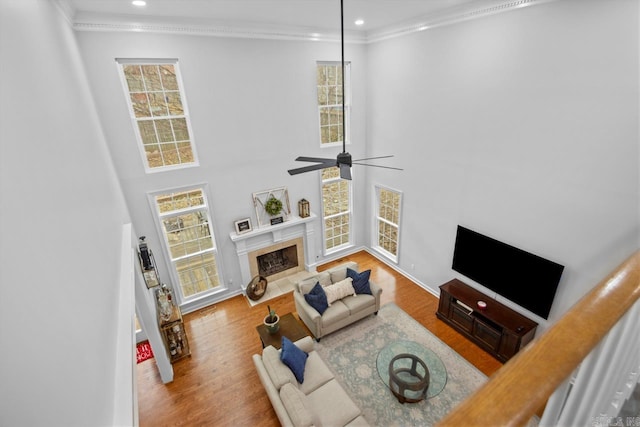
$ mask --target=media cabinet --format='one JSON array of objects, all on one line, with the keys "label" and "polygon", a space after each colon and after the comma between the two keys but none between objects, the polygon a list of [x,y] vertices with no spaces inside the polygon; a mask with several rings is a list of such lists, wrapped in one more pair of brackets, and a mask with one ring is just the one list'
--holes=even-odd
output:
[{"label": "media cabinet", "polygon": [[[506,362],[535,337],[536,328],[538,324],[488,296],[457,279],[454,279],[440,286],[440,296],[437,317],[458,331],[502,362]],[[477,306],[478,301],[486,302],[486,307],[482,309]]]}]

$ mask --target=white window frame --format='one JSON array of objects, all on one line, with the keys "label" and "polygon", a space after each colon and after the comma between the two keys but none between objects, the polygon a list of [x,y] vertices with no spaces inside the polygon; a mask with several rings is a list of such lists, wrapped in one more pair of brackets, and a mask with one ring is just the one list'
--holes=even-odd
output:
[{"label": "white window frame", "polygon": [[[345,103],[344,120],[346,145],[351,144],[350,129],[351,131],[351,111],[352,107],[351,102],[351,63],[346,61],[345,60],[344,78],[344,99]],[[342,65],[340,61],[316,61],[316,105],[318,112],[318,139],[320,147],[326,148],[331,147],[342,147],[342,142],[322,143],[322,134],[321,113],[322,109],[327,107],[318,104],[317,83],[317,72],[318,66],[328,65],[340,67]],[[342,108],[342,103],[333,106]]]},{"label": "white window frame", "polygon": [[[169,273],[175,294],[178,301],[178,305],[188,304],[211,296],[227,290],[219,257],[218,247],[214,231],[213,222],[209,200],[208,184],[196,184],[186,186],[170,188],[164,190],[147,193],[148,201],[154,214],[154,220],[158,234],[161,238],[163,252],[168,262]],[[210,235],[212,240],[212,248],[204,250],[200,253],[213,253],[219,280],[219,285],[207,291],[198,293],[187,297],[183,296],[179,275],[175,264],[179,259],[173,259],[168,240],[162,220],[168,218],[193,211],[197,211],[206,209]],[[192,207],[184,209],[172,211],[168,213],[161,213],[157,204],[156,197],[165,194],[185,192],[196,190],[201,190],[204,198],[204,206]],[[191,254],[188,256],[193,256],[196,254]],[[162,278],[162,271],[160,275]]]},{"label": "white window frame", "polygon": [[[375,184],[373,188],[373,211],[372,234],[372,248],[386,258],[397,264],[399,262],[402,216],[403,192],[380,184]],[[392,192],[398,194],[400,198],[398,209],[398,223],[395,224],[379,216],[380,208],[380,191],[382,190]],[[379,245],[379,223],[382,222],[397,228],[396,249],[396,254],[391,253]]]},{"label": "white window frame", "polygon": [[[178,60],[176,59],[165,59],[117,58],[118,71],[128,107],[133,129],[136,137],[138,149],[141,156],[145,171],[148,174],[162,172],[199,166],[199,162],[191,124],[189,111]],[[169,64],[174,66],[183,112],[182,116],[170,116],[177,118],[184,118],[186,122],[190,145],[193,157],[193,162],[184,163],[154,167],[150,167],[142,138],[139,128],[138,122],[146,119],[141,119],[137,118],[131,101],[129,89],[123,69],[123,65],[164,65]]]},{"label": "white window frame", "polygon": [[[323,248],[324,255],[332,254],[353,246],[354,233],[353,222],[353,187],[352,180],[344,180],[338,176],[327,180],[323,180],[322,175],[322,170],[318,172],[320,186],[319,184],[321,205]],[[337,214],[330,215],[325,217],[324,213],[325,211],[324,207],[323,188],[325,184],[334,183],[332,182],[343,181],[347,183],[348,187],[349,200],[347,212],[341,212]],[[329,248],[327,246],[327,234],[326,219],[337,217],[343,215],[348,215],[349,233],[349,237],[348,242]]]}]

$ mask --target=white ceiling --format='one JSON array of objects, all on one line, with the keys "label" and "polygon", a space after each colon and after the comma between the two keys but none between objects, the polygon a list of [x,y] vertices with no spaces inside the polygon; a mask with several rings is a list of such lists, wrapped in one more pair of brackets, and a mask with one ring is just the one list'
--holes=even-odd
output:
[{"label": "white ceiling", "polygon": [[[73,24],[79,29],[87,29],[91,26],[104,28],[105,25],[122,28],[138,25],[148,25],[212,27],[266,29],[301,34],[336,34],[340,28],[340,0],[147,0],[147,5],[143,7],[132,6],[131,0],[57,0]],[[438,21],[497,12],[542,0],[344,0],[345,31],[365,39],[373,35]],[[354,24],[355,19],[363,19],[366,23],[359,27]]]}]

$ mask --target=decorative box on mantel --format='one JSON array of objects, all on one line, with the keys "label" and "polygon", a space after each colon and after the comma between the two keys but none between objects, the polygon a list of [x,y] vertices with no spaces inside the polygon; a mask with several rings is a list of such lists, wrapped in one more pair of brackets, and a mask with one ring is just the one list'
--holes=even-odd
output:
[{"label": "decorative box on mantel", "polygon": [[251,281],[256,269],[256,260],[250,257],[251,253],[262,250],[271,246],[281,246],[283,242],[294,241],[302,237],[303,247],[303,252],[304,270],[315,271],[316,254],[315,235],[313,223],[317,216],[312,213],[308,217],[290,216],[288,220],[280,224],[263,226],[242,234],[230,232],[230,238],[235,244],[242,276],[243,288]]}]

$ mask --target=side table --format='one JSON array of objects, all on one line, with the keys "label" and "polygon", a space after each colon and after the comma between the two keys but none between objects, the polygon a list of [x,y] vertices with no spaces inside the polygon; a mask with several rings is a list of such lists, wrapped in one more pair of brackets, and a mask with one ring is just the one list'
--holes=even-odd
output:
[{"label": "side table", "polygon": [[295,317],[292,313],[288,313],[281,316],[279,324],[281,326],[277,332],[272,334],[268,332],[267,327],[263,324],[256,326],[256,328],[261,340],[263,348],[272,345],[277,349],[281,349],[281,344],[282,336],[285,336],[293,342],[305,337],[308,333],[300,322]]}]

